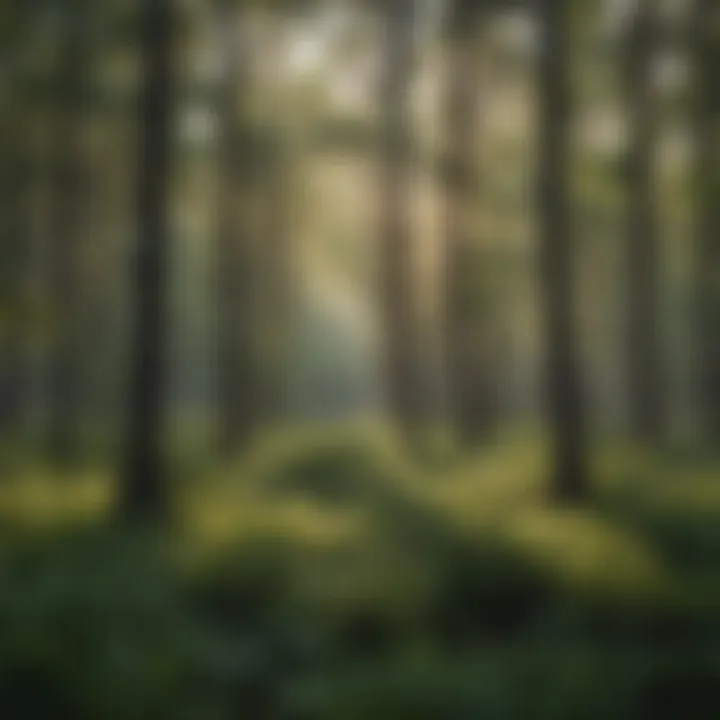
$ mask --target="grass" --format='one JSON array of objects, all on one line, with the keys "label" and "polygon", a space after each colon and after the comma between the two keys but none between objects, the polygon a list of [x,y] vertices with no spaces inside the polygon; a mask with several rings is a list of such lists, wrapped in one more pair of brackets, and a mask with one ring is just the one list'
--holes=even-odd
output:
[{"label": "grass", "polygon": [[[596,458],[596,493],[586,508],[555,508],[546,501],[542,482],[546,463],[541,445],[531,440],[508,441],[471,458],[445,453],[423,467],[413,466],[381,432],[319,430],[268,437],[247,457],[178,483],[176,523],[160,536],[131,537],[106,523],[114,490],[108,475],[96,469],[60,479],[38,464],[0,486],[0,670],[0,708],[7,717],[199,718],[444,718],[598,718],[717,717],[720,710],[720,489],[720,462],[711,457],[649,456],[618,446],[603,449]],[[42,687],[44,699],[22,687]]]}]

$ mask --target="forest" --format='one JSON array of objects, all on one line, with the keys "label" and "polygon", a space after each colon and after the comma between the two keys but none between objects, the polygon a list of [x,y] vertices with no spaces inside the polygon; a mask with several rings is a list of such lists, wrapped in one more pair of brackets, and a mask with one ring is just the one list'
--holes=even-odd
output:
[{"label": "forest", "polygon": [[720,718],[720,80],[720,3],[716,0],[6,0],[0,4],[0,718],[23,720],[713,720]]}]

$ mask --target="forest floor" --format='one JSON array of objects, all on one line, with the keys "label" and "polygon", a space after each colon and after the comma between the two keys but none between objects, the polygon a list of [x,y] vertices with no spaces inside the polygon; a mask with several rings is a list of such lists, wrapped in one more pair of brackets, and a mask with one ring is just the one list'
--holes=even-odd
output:
[{"label": "forest floor", "polygon": [[0,715],[15,718],[136,718],[382,720],[705,718],[720,718],[720,459],[677,451],[651,455],[613,445],[596,452],[593,497],[581,508],[558,508],[546,500],[542,445],[532,441],[508,441],[470,457],[438,452],[420,466],[409,462],[385,438],[371,434],[311,432],[268,438],[247,458],[201,473],[179,473],[171,522],[159,532],[127,532],[108,522],[113,492],[108,473],[92,468],[61,479],[38,465],[0,486]]}]

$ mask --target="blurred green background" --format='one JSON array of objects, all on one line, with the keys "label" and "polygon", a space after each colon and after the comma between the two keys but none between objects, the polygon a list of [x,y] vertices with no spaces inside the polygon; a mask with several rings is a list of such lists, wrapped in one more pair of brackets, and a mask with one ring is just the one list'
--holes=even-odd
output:
[{"label": "blurred green background", "polygon": [[720,84],[720,4],[706,0],[5,0],[0,15],[0,717],[21,720],[355,720],[667,720],[720,718]]}]

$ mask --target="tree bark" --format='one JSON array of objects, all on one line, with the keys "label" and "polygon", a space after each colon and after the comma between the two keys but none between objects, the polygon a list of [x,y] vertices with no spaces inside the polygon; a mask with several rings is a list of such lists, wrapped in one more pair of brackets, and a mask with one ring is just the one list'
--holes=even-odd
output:
[{"label": "tree bark", "polygon": [[698,355],[698,394],[703,433],[712,444],[720,444],[720,286],[718,282],[720,271],[720,86],[716,75],[720,66],[720,8],[714,0],[694,0],[691,37],[695,77],[694,131],[697,171],[696,240],[696,260]]},{"label": "tree bark", "polygon": [[665,409],[663,400],[662,355],[659,312],[660,278],[658,235],[656,222],[653,154],[656,143],[656,125],[657,109],[654,102],[652,63],[656,34],[655,0],[638,0],[627,42],[626,72],[629,143],[627,160],[628,182],[627,257],[627,388],[631,431],[635,440],[646,443],[656,443],[661,440],[665,430]]},{"label": "tree bark", "polygon": [[232,455],[245,448],[257,430],[262,419],[264,388],[262,359],[260,355],[261,336],[259,294],[261,288],[259,230],[258,222],[260,215],[259,198],[252,193],[257,190],[259,151],[255,145],[248,113],[248,98],[250,90],[250,39],[248,29],[248,15],[231,4],[221,18],[225,67],[219,114],[220,119],[217,252],[218,288],[218,378],[219,426],[221,452]]},{"label": "tree bark", "polygon": [[27,102],[27,63],[23,56],[24,41],[10,42],[10,29],[22,37],[24,28],[22,18],[12,17],[2,36],[7,45],[2,53],[3,79],[0,118],[0,138],[3,162],[0,166],[0,282],[0,441],[5,448],[12,447],[22,436],[27,397],[26,314],[29,287],[28,280],[29,262],[30,218],[29,195],[31,143],[25,124],[29,122]]},{"label": "tree bark", "polygon": [[[0,193],[4,207],[0,215],[2,219],[2,243],[0,267],[0,437],[4,443],[14,444],[22,438],[27,405],[28,375],[26,345],[29,292],[29,223],[30,211],[28,206],[29,158],[22,128],[15,122],[10,122],[4,127],[5,161],[2,170],[2,189]],[[13,112],[22,114],[16,103]]]},{"label": "tree bark", "polygon": [[455,0],[451,9],[446,107],[447,166],[445,179],[446,303],[446,351],[451,422],[459,439],[466,444],[473,445],[488,439],[497,424],[497,342],[493,304],[485,266],[489,248],[483,246],[477,211],[479,201],[479,163],[477,157],[480,91],[479,50],[482,16],[482,9],[467,0]]},{"label": "tree bark", "polygon": [[86,229],[85,224],[86,180],[83,142],[88,109],[88,95],[90,64],[89,39],[85,4],[80,1],[70,4],[61,33],[55,92],[56,114],[54,128],[54,152],[51,182],[51,222],[48,257],[50,310],[52,318],[48,408],[48,449],[51,460],[59,464],[77,461],[80,453],[83,379],[83,259]]},{"label": "tree bark", "polygon": [[551,495],[563,503],[580,501],[589,491],[586,462],[584,421],[577,336],[574,326],[573,243],[569,225],[567,152],[570,127],[570,112],[568,66],[568,0],[541,0],[539,4],[540,22],[538,163],[537,184],[539,258],[546,347],[546,386],[552,449]]},{"label": "tree bark", "polygon": [[385,73],[381,95],[382,110],[384,117],[382,133],[381,226],[385,338],[386,390],[391,417],[410,444],[417,443],[423,409],[419,353],[419,321],[415,298],[415,275],[413,266],[412,189],[414,178],[410,87],[414,71],[416,0],[387,0],[385,7]]},{"label": "tree bark", "polygon": [[137,185],[137,226],[133,317],[132,360],[129,394],[130,404],[126,432],[125,464],[122,480],[121,510],[127,519],[156,518],[166,512],[168,488],[163,446],[165,425],[167,364],[167,324],[166,301],[168,255],[170,248],[169,207],[170,200],[175,78],[174,39],[176,19],[176,0],[144,0],[141,25],[143,87],[140,95],[138,113],[139,127]]}]

